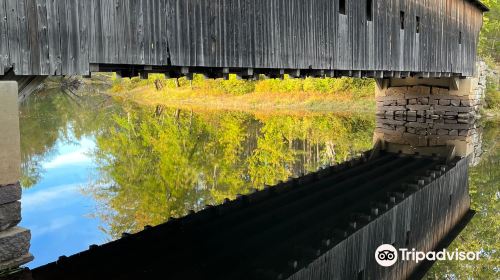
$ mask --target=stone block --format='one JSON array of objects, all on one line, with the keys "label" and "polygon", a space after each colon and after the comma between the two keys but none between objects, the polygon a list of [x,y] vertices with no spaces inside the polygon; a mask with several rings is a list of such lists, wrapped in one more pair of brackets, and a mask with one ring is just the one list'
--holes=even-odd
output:
[{"label": "stone block", "polygon": [[429,103],[429,98],[419,98],[419,103],[423,105],[428,105]]},{"label": "stone block", "polygon": [[0,204],[5,204],[17,201],[21,199],[22,190],[20,185],[18,182],[17,184],[13,184],[5,186],[0,186]]},{"label": "stone block", "polygon": [[470,136],[471,132],[471,130],[459,130],[459,136]]},{"label": "stone block", "polygon": [[431,92],[431,87],[425,86],[414,86],[412,87],[408,87],[407,97],[408,95],[411,96],[413,96],[409,98],[412,98],[414,96],[428,96]]},{"label": "stone block", "polygon": [[21,164],[20,147],[19,113],[18,108],[18,88],[16,82],[10,82],[0,81],[0,185],[6,185],[18,182],[20,178],[20,168]]},{"label": "stone block", "polygon": [[455,129],[451,130],[450,129],[449,134],[451,136],[458,136],[458,130],[453,130]]},{"label": "stone block", "polygon": [[2,263],[16,259],[25,255],[29,254],[31,234],[29,230],[19,227],[14,227],[0,233],[0,263]]},{"label": "stone block", "polygon": [[445,129],[438,129],[437,131],[437,135],[447,135],[449,134],[449,130]]},{"label": "stone block", "polygon": [[466,119],[471,118],[474,116],[470,113],[459,113],[457,114],[458,118]]},{"label": "stone block", "polygon": [[460,102],[461,104],[460,100],[454,100],[456,99],[450,101],[452,106],[460,106]]},{"label": "stone block", "polygon": [[442,123],[444,124],[434,124],[434,127],[440,129],[468,129],[472,128],[473,125],[469,124],[446,124]]},{"label": "stone block", "polygon": [[409,122],[405,124],[406,127],[421,128],[425,128],[426,130],[429,126],[430,125],[424,122],[420,122],[416,121],[417,122]]},{"label": "stone block", "polygon": [[464,99],[466,100],[461,100],[461,106],[473,106],[473,104],[472,100]]},{"label": "stone block", "polygon": [[402,106],[407,105],[407,99],[398,99],[397,101],[397,105]]},{"label": "stone block", "polygon": [[416,98],[411,98],[413,99],[409,99],[408,102],[409,105],[416,105],[418,102]]},{"label": "stone block", "polygon": [[404,111],[406,110],[405,106],[385,106],[385,108],[383,108],[387,111]]},{"label": "stone block", "polygon": [[387,96],[403,96],[405,95],[407,91],[407,87],[393,87],[386,89],[385,94]]},{"label": "stone block", "polygon": [[26,254],[11,260],[0,263],[0,271],[8,269],[17,268],[24,264],[26,264],[30,262],[35,259],[34,258],[33,255],[29,253]]},{"label": "stone block", "polygon": [[397,125],[395,130],[399,132],[404,132],[406,131],[406,127],[403,125]]},{"label": "stone block", "polygon": [[474,89],[478,87],[479,81],[479,79],[474,77],[470,77],[472,78],[460,79],[459,82],[459,87],[458,91],[460,91],[466,95],[467,95],[474,91]]},{"label": "stone block", "polygon": [[417,128],[416,130],[416,134],[422,135],[423,136],[427,135],[427,129],[425,128]]},{"label": "stone block", "polygon": [[21,203],[18,201],[10,203],[1,205],[0,206],[0,231],[2,231],[15,226],[21,221]]},{"label": "stone block", "polygon": [[428,110],[430,109],[430,105],[408,105],[405,107],[409,110],[416,111],[423,111]]},{"label": "stone block", "polygon": [[447,106],[451,104],[451,100],[447,99],[442,99],[440,100],[439,101],[439,105]]},{"label": "stone block", "polygon": [[448,94],[449,92],[449,90],[445,88],[433,87],[432,86],[432,90],[431,93],[434,94]]},{"label": "stone block", "polygon": [[474,111],[474,108],[470,107],[461,107],[449,106],[435,105],[434,108],[436,111],[440,111],[444,112],[449,111],[453,111],[461,113],[468,113]]}]

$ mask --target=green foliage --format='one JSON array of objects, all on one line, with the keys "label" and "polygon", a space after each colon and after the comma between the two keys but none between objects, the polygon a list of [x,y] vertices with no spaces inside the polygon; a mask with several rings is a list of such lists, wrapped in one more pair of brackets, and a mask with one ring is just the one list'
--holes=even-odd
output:
[{"label": "green foliage", "polygon": [[485,95],[485,99],[487,108],[492,109],[500,109],[500,90],[499,85],[496,80],[492,77],[488,77],[487,81],[487,85]]},{"label": "green foliage", "polygon": [[292,79],[287,75],[282,79],[266,79],[262,76],[260,80],[256,81],[240,80],[232,73],[227,80],[221,79],[205,79],[203,75],[195,74],[191,82],[184,77],[177,79],[166,79],[164,75],[150,75],[148,80],[140,80],[139,78],[125,79],[113,78],[113,91],[118,92],[146,86],[154,86],[154,81],[159,80],[169,89],[178,89],[199,90],[207,94],[214,93],[219,94],[242,95],[254,92],[267,93],[297,93],[301,92],[310,93],[318,93],[333,94],[341,92],[347,92],[361,97],[373,94],[374,86],[374,79],[346,78],[318,78]]},{"label": "green foliage", "polygon": [[339,116],[328,114],[313,116],[292,116],[274,115],[261,117],[239,112],[196,113],[189,111],[163,108],[161,115],[156,110],[126,106],[126,113],[115,115],[112,126],[100,132],[97,137],[97,148],[94,155],[103,178],[85,190],[96,198],[101,206],[97,214],[107,225],[103,228],[114,239],[124,231],[134,232],[149,224],[156,225],[171,217],[184,216],[190,209],[199,210],[207,204],[217,204],[228,198],[234,198],[239,194],[247,193],[256,188],[274,184],[289,177],[316,170],[320,166],[341,162],[356,153],[369,149],[372,145],[373,119],[359,116]]},{"label": "green foliage", "polygon": [[428,273],[428,279],[499,279],[500,267],[500,255],[498,250],[500,247],[500,240],[499,236],[500,228],[500,212],[499,208],[500,190],[500,151],[500,132],[498,122],[486,122],[483,135],[483,148],[486,152],[482,157],[479,165],[471,168],[469,175],[469,185],[471,196],[471,206],[477,213],[473,219],[450,246],[448,250],[453,250],[481,252],[479,261],[438,261]]},{"label": "green foliage", "polygon": [[490,11],[484,15],[484,21],[480,36],[479,47],[479,52],[482,57],[490,57],[500,64],[500,1],[496,0],[483,0],[481,1],[489,7]]}]

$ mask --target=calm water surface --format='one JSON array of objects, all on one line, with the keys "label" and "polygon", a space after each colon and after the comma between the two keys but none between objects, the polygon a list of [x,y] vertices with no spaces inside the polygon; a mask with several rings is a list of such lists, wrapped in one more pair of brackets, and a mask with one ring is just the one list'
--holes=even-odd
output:
[{"label": "calm water surface", "polygon": [[32,230],[32,252],[36,257],[29,267],[34,267],[56,260],[59,255],[70,255],[85,249],[92,244],[100,244],[120,237],[123,232],[137,232],[147,225],[157,225],[173,217],[186,215],[190,210],[198,211],[207,205],[217,204],[237,196],[291,177],[317,170],[322,166],[338,163],[371,148],[375,121],[373,116],[350,114],[277,114],[269,113],[255,114],[214,111],[197,112],[167,108],[141,108],[127,104],[120,104],[99,94],[79,96],[51,90],[32,96],[21,108],[21,121],[23,172],[22,184],[24,188],[22,226]]},{"label": "calm water surface", "polygon": [[[28,266],[35,267],[55,260],[61,255],[70,255],[85,249],[92,244],[100,244],[120,237],[123,232],[137,232],[147,225],[157,225],[173,217],[183,216],[191,210],[197,211],[208,205],[215,204],[287,178],[314,171],[324,166],[342,162],[372,147],[375,117],[369,115],[324,113],[320,114],[248,113],[228,111],[193,111],[162,107],[142,108],[126,103],[119,103],[99,94],[76,95],[59,91],[46,91],[30,97],[21,107],[21,126],[23,169],[22,226],[32,230],[31,250],[36,259]],[[474,208],[480,212],[458,239],[466,242],[454,241],[452,248],[483,250],[488,259],[498,259],[498,240],[499,156],[497,123],[486,122],[483,135],[483,146],[486,151],[480,164],[471,170],[471,189]],[[437,263],[428,277],[476,273],[495,273],[499,263],[487,261],[479,266],[475,264]]]}]

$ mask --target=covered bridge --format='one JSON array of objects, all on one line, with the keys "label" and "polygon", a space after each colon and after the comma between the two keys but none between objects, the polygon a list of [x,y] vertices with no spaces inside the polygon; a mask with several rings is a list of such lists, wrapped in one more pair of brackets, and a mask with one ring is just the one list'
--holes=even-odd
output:
[{"label": "covered bridge", "polygon": [[117,71],[130,75],[152,72],[162,72],[172,75],[188,75],[193,72],[204,73],[211,77],[219,77],[228,73],[237,73],[244,77],[251,77],[255,74],[305,76],[347,76],[386,77],[415,76],[430,77],[469,76],[473,74],[479,33],[482,23],[482,14],[488,8],[476,0],[0,0],[0,77],[9,72],[17,76],[86,75],[96,71]]}]

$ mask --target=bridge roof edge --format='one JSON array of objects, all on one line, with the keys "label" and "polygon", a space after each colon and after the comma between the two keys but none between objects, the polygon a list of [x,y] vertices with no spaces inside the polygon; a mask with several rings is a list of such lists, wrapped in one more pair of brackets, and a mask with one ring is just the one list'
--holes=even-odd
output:
[{"label": "bridge roof edge", "polygon": [[467,0],[470,2],[476,5],[482,12],[487,12],[491,10],[484,4],[479,0]]}]

